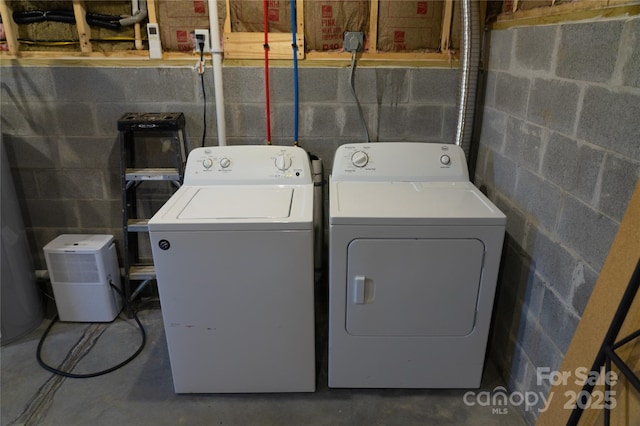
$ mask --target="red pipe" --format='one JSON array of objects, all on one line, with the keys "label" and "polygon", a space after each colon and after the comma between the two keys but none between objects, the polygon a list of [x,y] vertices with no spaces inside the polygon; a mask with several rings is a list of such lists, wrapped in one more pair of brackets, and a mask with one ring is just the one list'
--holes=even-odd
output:
[{"label": "red pipe", "polygon": [[268,0],[263,0],[264,31],[264,38],[265,66],[265,81],[266,103],[266,116],[267,138],[267,144],[271,145],[271,136],[270,113],[270,101],[269,78],[268,51],[269,53],[268,34],[269,27],[268,24]]}]

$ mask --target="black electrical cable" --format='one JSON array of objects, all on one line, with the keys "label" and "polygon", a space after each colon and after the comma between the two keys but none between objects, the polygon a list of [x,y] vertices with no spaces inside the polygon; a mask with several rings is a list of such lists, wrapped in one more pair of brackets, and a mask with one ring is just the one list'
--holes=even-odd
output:
[{"label": "black electrical cable", "polygon": [[[49,10],[45,11],[39,10],[33,10],[29,11],[21,11],[13,13],[14,22],[18,24],[25,24],[38,23],[48,21],[76,24],[75,14],[73,10]],[[121,17],[117,15],[109,15],[87,12],[85,16],[88,25],[114,30],[119,30],[122,28]]]},{"label": "black electrical cable", "polygon": [[76,23],[74,12],[71,10],[53,10],[49,11],[44,11],[44,18],[48,21],[67,23],[74,24]]},{"label": "black electrical cable", "polygon": [[356,53],[355,50],[352,54],[352,58],[350,70],[350,74],[349,78],[351,91],[356,103],[362,127],[365,135],[365,139],[367,143],[370,142],[370,139],[368,131],[361,106],[355,90],[354,77],[355,73],[356,61]]},{"label": "black electrical cable", "polygon": [[205,145],[205,140],[207,127],[206,108],[206,97],[204,81],[204,73],[203,73],[199,76],[201,77],[201,81],[203,96],[203,128],[202,143],[202,147],[206,146]]},{"label": "black electrical cable", "polygon": [[40,22],[44,22],[46,19],[44,15],[44,11],[32,10],[34,11],[13,12],[13,21],[17,24],[26,24]]},{"label": "black electrical cable", "polygon": [[87,23],[91,26],[95,26],[108,29],[117,30],[121,29],[120,16],[116,16],[100,14],[93,13],[87,12],[85,16]]},{"label": "black electrical cable", "polygon": [[73,10],[51,10],[43,11],[37,10],[18,12],[14,12],[13,15],[14,22],[18,24],[27,24],[48,21],[68,23],[74,24],[76,22]]},{"label": "black electrical cable", "polygon": [[206,112],[206,94],[204,80],[204,40],[198,39],[198,43],[200,52],[200,66],[199,70],[201,79],[201,83],[203,96],[203,131],[201,147],[205,147],[205,140],[207,127]]},{"label": "black electrical cable", "polygon": [[87,18],[91,17],[91,18],[104,21],[118,21],[123,18],[119,15],[111,15],[103,14],[92,12],[87,12],[86,15]]},{"label": "black electrical cable", "polygon": [[75,374],[57,369],[47,364],[42,360],[41,353],[44,342],[53,325],[58,321],[59,317],[56,315],[45,331],[38,344],[36,357],[39,365],[49,372],[69,378],[80,378],[78,379],[97,377],[114,371],[122,367],[130,362],[138,356],[142,351],[146,343],[146,333],[143,326],[140,321],[131,305],[120,290],[110,282],[110,286],[119,294],[122,299],[125,306],[129,311],[136,322],[139,328],[141,334],[142,340],[141,344],[135,353],[124,361],[115,366],[98,372],[83,374]]}]

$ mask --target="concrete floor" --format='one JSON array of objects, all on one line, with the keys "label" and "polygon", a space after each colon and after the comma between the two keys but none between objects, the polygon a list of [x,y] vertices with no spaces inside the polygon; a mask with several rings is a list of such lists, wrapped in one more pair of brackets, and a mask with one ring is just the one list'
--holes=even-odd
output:
[{"label": "concrete floor", "polygon": [[[317,392],[307,394],[212,394],[178,395],[174,392],[160,309],[140,310],[139,316],[147,332],[147,344],[141,355],[124,367],[106,375],[88,379],[73,379],[51,374],[39,366],[36,360],[36,350],[40,337],[50,320],[45,320],[39,328],[20,340],[1,348],[1,425],[90,425],[94,426],[133,425],[204,425],[404,425],[465,425],[474,426],[495,425],[516,426],[525,424],[518,407],[499,407],[502,413],[497,413],[494,406],[466,405],[462,396],[469,390],[341,389],[328,389],[326,377],[327,356],[326,349],[326,330],[318,332],[319,349]],[[49,365],[74,365],[73,373],[88,373],[110,367],[122,361],[137,349],[140,339],[135,322],[122,315],[111,324],[57,323],[48,337],[43,348],[43,358]],[[490,391],[503,384],[492,367],[487,365],[481,389],[473,392]]]}]

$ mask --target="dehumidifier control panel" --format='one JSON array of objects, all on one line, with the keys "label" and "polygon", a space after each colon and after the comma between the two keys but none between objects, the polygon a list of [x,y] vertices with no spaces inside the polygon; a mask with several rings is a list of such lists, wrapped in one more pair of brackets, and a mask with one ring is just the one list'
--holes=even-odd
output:
[{"label": "dehumidifier control panel", "polygon": [[302,184],[309,183],[311,179],[309,160],[308,154],[302,148],[289,146],[262,145],[258,146],[221,146],[197,148],[191,151],[188,157],[185,173],[185,184],[192,185],[204,185],[227,184],[235,182],[246,184],[251,183],[259,184],[264,183]]},{"label": "dehumidifier control panel", "polygon": [[335,155],[332,176],[332,180],[383,181],[469,181],[466,159],[463,151],[459,146],[450,144],[395,142],[379,142],[377,143],[364,143],[341,145]]}]

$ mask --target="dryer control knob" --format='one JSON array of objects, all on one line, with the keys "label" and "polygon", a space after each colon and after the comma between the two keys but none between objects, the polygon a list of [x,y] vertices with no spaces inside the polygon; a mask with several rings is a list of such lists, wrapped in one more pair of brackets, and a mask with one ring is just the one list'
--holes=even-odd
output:
[{"label": "dryer control knob", "polygon": [[205,158],[202,163],[204,168],[208,169],[212,167],[213,163],[213,161],[209,158]]},{"label": "dryer control knob", "polygon": [[351,157],[351,161],[353,165],[360,168],[364,167],[368,164],[369,158],[367,154],[365,152],[361,151],[357,151],[353,153]]},{"label": "dryer control knob", "polygon": [[224,169],[229,167],[231,163],[230,159],[226,158],[223,158],[219,161],[220,167]]},{"label": "dryer control knob", "polygon": [[444,155],[441,156],[440,159],[441,164],[446,165],[450,165],[451,161],[451,159],[449,155],[444,154]]},{"label": "dryer control knob", "polygon": [[290,157],[288,157],[284,154],[281,154],[276,157],[275,161],[275,165],[279,170],[284,171],[285,171],[291,167],[292,161]]}]

